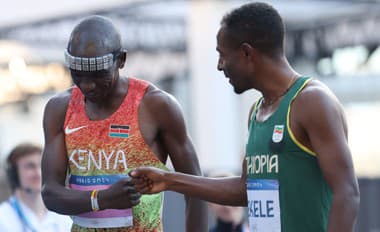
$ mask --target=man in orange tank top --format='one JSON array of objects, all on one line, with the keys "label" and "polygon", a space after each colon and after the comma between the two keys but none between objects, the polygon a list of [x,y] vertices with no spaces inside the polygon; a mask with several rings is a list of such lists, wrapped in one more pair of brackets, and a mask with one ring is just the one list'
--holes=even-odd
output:
[{"label": "man in orange tank top", "polygon": [[[73,221],[72,231],[162,231],[162,194],[141,197],[134,187],[127,174],[132,169],[143,166],[154,166],[161,169],[166,169],[165,164],[169,156],[176,171],[197,175],[202,175],[193,145],[186,131],[183,115],[177,102],[172,96],[149,83],[141,80],[119,76],[119,69],[124,67],[127,55],[122,46],[120,34],[109,19],[99,16],[91,16],[81,21],[73,30],[65,54],[66,64],[70,70],[75,86],[51,98],[45,108],[43,123],[45,138],[45,146],[42,164],[43,188],[42,196],[47,208],[61,214],[72,215]],[[187,231],[207,231],[206,205],[202,201],[186,196]]]}]

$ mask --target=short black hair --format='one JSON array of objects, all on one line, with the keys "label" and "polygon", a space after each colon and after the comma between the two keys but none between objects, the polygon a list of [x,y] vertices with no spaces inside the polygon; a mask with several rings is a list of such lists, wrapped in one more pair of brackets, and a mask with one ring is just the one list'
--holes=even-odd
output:
[{"label": "short black hair", "polygon": [[235,9],[228,13],[222,18],[221,25],[223,27],[227,30],[228,36],[232,45],[239,46],[240,44],[245,42],[249,44],[262,52],[270,55],[283,54],[284,50],[284,39],[285,27],[282,19],[277,10],[267,3],[257,2],[242,5],[241,7]]}]

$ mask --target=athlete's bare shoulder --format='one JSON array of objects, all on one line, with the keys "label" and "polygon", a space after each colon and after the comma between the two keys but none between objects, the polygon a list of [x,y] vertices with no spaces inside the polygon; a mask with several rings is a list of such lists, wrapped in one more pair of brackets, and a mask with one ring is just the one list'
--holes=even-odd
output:
[{"label": "athlete's bare shoulder", "polygon": [[304,107],[316,107],[320,104],[327,106],[332,105],[340,105],[339,101],[332,91],[323,83],[320,81],[312,78],[300,92],[296,98],[294,102],[295,106],[301,104],[303,108]]},{"label": "athlete's bare shoulder", "polygon": [[144,103],[149,105],[149,107],[152,107],[157,109],[175,106],[179,105],[178,104],[178,103],[174,96],[160,89],[156,86],[152,84],[150,84],[143,99]]},{"label": "athlete's bare shoulder", "polygon": [[292,105],[292,109],[291,116],[293,122],[299,122],[303,125],[307,125],[311,123],[317,124],[320,123],[325,123],[339,119],[345,124],[344,113],[343,107],[336,96],[334,94],[325,84],[317,80],[313,79],[307,83],[307,84],[298,95],[295,99]]},{"label": "athlete's bare shoulder", "polygon": [[151,84],[148,88],[141,103],[143,109],[145,112],[149,112],[149,115],[154,118],[154,122],[155,121],[159,127],[166,127],[166,125],[174,127],[177,125],[184,125],[183,113],[180,105],[174,96],[166,92]]},{"label": "athlete's bare shoulder", "polygon": [[48,102],[46,107],[51,107],[57,110],[61,109],[62,108],[66,109],[71,97],[73,87],[70,88],[62,92],[56,94],[50,98]]},{"label": "athlete's bare shoulder", "polygon": [[71,96],[73,88],[73,87],[62,92],[58,93],[50,98],[45,107],[44,116],[44,122],[55,123],[63,124],[64,118],[66,114],[66,112]]}]

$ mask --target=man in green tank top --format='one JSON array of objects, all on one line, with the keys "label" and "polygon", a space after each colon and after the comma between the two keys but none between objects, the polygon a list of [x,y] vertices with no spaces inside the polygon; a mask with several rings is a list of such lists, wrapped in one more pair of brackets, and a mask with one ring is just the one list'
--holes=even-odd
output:
[{"label": "man in green tank top", "polygon": [[233,178],[211,179],[176,173],[169,173],[152,168],[142,168],[134,170],[130,174],[134,179],[137,189],[144,193],[153,193],[165,190],[170,190],[184,193],[220,204],[247,206],[250,224],[250,231],[267,232],[288,232],[353,231],[359,206],[359,190],[353,167],[351,155],[347,142],[347,125],[342,107],[331,91],[321,82],[299,75],[289,64],[284,54],[284,26],[281,16],[272,6],[264,3],[249,3],[238,8],[225,15],[221,22],[221,26],[217,36],[217,49],[219,53],[218,70],[223,71],[237,95],[253,88],[260,91],[263,96],[253,105],[249,120],[249,133],[242,176]]}]

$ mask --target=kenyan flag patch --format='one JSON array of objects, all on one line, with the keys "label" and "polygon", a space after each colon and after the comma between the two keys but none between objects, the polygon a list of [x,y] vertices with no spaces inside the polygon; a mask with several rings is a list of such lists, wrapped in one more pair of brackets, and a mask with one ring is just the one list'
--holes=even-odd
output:
[{"label": "kenyan flag patch", "polygon": [[128,125],[110,125],[109,136],[110,137],[124,138],[128,138],[129,136],[130,126]]}]

